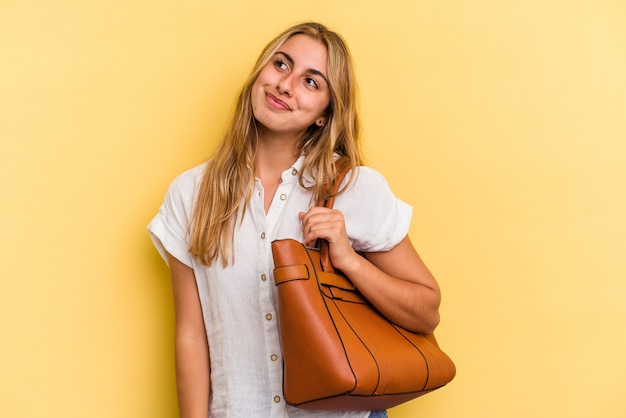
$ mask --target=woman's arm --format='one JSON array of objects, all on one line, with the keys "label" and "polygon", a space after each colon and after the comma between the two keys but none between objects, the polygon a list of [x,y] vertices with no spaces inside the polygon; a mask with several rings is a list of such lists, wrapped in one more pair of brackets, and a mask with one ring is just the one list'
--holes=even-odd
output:
[{"label": "woman's arm", "polygon": [[391,321],[408,330],[425,333],[432,333],[439,322],[440,291],[436,281],[417,253],[407,236],[391,250],[384,252],[366,253],[364,258],[353,250],[349,242],[345,228],[345,221],[341,212],[320,207],[313,207],[305,214],[300,215],[303,225],[304,243],[311,243],[320,238],[328,240],[331,260],[336,268],[342,271],[368,300]]},{"label": "woman's arm", "polygon": [[390,250],[386,252],[365,253],[365,261],[362,256],[356,259],[359,263],[344,273],[352,280],[363,295],[393,322],[407,329],[428,334],[433,332],[439,322],[439,307],[441,296],[438,284],[415,250],[407,235],[403,240]]},{"label": "woman's arm", "polygon": [[210,383],[208,345],[199,296],[193,270],[185,265],[168,253],[168,262],[170,267],[173,289],[176,323],[175,349],[176,355],[176,370],[179,410],[181,418],[208,418]]}]

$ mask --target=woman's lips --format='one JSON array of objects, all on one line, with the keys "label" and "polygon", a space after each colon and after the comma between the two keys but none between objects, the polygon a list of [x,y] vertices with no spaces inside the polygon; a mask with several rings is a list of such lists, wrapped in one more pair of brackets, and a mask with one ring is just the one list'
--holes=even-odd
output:
[{"label": "woman's lips", "polygon": [[289,111],[291,109],[287,104],[270,93],[266,92],[266,100],[269,105],[276,109]]}]

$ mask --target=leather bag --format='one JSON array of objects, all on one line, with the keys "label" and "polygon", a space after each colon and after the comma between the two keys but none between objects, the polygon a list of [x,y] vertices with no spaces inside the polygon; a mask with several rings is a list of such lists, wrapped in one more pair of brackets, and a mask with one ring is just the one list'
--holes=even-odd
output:
[{"label": "leather bag", "polygon": [[[390,322],[373,307],[341,272],[333,268],[328,251],[328,242],[321,240],[321,249],[308,248],[293,238],[273,241],[274,276],[278,297],[278,316],[284,362],[284,373],[283,391],[286,402],[301,408],[324,410],[383,410],[423,395],[443,386],[452,380],[456,372],[453,362],[438,346],[434,336],[410,332]],[[335,195],[340,184],[349,168],[345,168],[335,180],[331,196]],[[335,200],[332,196],[324,205],[331,208]]]}]

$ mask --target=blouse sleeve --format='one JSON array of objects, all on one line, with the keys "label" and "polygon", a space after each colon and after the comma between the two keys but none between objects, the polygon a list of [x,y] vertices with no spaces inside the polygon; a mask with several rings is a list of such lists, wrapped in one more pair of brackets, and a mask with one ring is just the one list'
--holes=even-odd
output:
[{"label": "blouse sleeve", "polygon": [[163,203],[160,208],[158,213],[152,220],[148,226],[148,230],[153,243],[160,254],[167,262],[166,251],[184,264],[191,267],[192,263],[192,257],[189,252],[189,225],[193,208],[197,186],[203,173],[202,165],[182,174],[175,179],[168,189]]},{"label": "blouse sleeve", "polygon": [[363,252],[377,252],[390,250],[402,240],[408,233],[412,215],[412,208],[393,194],[385,178],[377,171],[369,167],[358,167],[359,172],[356,181],[348,191],[336,199],[334,208],[342,211],[345,219],[348,236],[354,249]]}]

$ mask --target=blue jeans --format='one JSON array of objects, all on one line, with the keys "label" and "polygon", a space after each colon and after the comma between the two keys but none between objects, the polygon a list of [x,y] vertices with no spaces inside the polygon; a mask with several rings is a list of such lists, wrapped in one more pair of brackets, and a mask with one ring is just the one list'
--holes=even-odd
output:
[{"label": "blue jeans", "polygon": [[369,418],[385,418],[388,416],[386,411],[384,410],[380,411],[372,411],[370,415],[369,414]]}]

